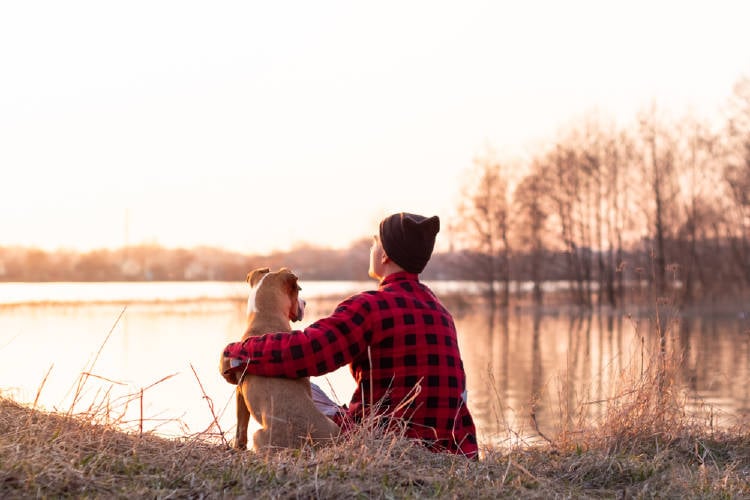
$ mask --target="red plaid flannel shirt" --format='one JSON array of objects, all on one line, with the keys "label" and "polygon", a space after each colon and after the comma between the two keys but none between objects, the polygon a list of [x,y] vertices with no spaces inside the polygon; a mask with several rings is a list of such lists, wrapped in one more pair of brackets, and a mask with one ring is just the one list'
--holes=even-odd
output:
[{"label": "red plaid flannel shirt", "polygon": [[384,279],[377,290],[359,293],[341,302],[331,316],[315,322],[302,331],[280,334],[270,334],[227,345],[224,357],[240,359],[244,362],[235,370],[247,369],[247,373],[265,376],[294,378],[322,375],[348,363],[357,386],[346,412],[337,423],[358,422],[366,415],[375,412],[407,423],[407,436],[418,439],[433,451],[445,451],[476,458],[478,451],[475,426],[465,400],[466,381],[453,319],[430,289],[419,281],[416,274],[402,272],[391,275]]}]

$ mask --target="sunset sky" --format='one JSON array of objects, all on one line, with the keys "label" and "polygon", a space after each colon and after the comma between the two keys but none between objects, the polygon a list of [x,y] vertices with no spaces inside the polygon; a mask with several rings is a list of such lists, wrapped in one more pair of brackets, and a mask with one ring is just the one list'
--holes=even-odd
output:
[{"label": "sunset sky", "polygon": [[678,115],[687,111],[708,116],[720,111],[738,78],[750,75],[750,1],[538,1],[384,2],[330,1],[230,2],[153,1],[99,2],[2,2],[0,6],[0,244],[85,250],[149,242],[171,247],[218,246],[250,253],[288,248],[303,241],[336,248],[372,234],[379,219],[392,212],[410,211],[449,219],[459,199],[462,174],[489,148],[505,159],[533,153],[534,148],[552,141],[560,128],[593,109],[627,123],[652,100]]}]

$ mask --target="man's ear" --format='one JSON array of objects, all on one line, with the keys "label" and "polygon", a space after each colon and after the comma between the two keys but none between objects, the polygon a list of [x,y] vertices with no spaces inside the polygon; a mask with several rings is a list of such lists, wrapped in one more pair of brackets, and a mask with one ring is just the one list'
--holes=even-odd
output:
[{"label": "man's ear", "polygon": [[382,264],[386,264],[391,260],[384,250],[383,250],[381,258],[381,262]]},{"label": "man's ear", "polygon": [[250,285],[251,287],[255,287],[262,278],[264,276],[270,272],[270,269],[267,267],[263,268],[259,268],[252,271],[247,275],[246,280]]}]

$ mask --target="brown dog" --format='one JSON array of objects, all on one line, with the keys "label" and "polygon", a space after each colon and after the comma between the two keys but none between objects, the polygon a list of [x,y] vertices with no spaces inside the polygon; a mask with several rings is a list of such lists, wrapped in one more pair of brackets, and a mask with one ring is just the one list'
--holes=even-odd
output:
[{"label": "brown dog", "polygon": [[[279,447],[290,448],[299,447],[306,441],[318,442],[331,439],[339,434],[339,427],[314,406],[309,378],[287,379],[245,375],[238,383],[236,392],[237,410],[236,448],[245,449],[247,445],[247,433],[250,414],[263,426],[253,434],[253,446],[256,450],[266,447]],[[252,289],[248,299],[248,327],[242,339],[269,333],[291,332],[290,321],[302,320],[304,301],[299,298],[298,278],[288,269],[282,268],[277,272],[270,272],[270,268],[260,268],[250,272],[246,278]]]}]

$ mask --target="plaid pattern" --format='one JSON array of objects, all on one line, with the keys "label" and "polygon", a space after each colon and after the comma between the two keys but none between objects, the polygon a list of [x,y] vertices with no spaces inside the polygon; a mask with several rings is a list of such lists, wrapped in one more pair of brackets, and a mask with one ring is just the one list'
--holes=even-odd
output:
[{"label": "plaid pattern", "polygon": [[475,459],[478,451],[474,422],[465,402],[466,381],[453,319],[430,289],[419,281],[416,274],[403,272],[389,275],[376,290],[359,293],[341,302],[331,316],[317,321],[303,330],[285,334],[269,334],[229,344],[223,353],[224,357],[243,360],[242,365],[229,370],[243,370],[256,375],[293,378],[322,375],[348,363],[358,386],[345,413],[337,419],[339,424],[357,422],[370,413],[387,416],[389,422],[407,422],[406,436],[421,440],[430,450],[456,453]]}]

